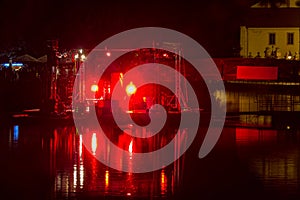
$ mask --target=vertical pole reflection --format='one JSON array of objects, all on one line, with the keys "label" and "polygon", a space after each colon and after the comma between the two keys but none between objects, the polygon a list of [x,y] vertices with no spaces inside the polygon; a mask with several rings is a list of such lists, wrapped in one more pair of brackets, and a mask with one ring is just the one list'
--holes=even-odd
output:
[{"label": "vertical pole reflection", "polygon": [[74,188],[73,192],[77,191],[76,190],[77,184],[78,179],[77,181],[77,165],[76,162],[73,166],[73,188]]},{"label": "vertical pole reflection", "polygon": [[[82,139],[82,135],[79,135],[79,143],[78,147],[79,157],[79,166],[76,158],[74,165],[73,166],[73,191],[75,192],[78,186],[79,185],[80,190],[81,189],[83,188],[84,184],[84,167],[83,163],[82,148],[83,148],[82,143],[83,145]],[[79,176],[79,180],[78,179],[78,174]],[[78,184],[78,180],[79,182],[79,184]]]},{"label": "vertical pole reflection", "polygon": [[105,173],[105,193],[109,192],[108,191],[109,183],[109,170],[106,170]]},{"label": "vertical pole reflection", "polygon": [[9,132],[9,137],[8,142],[10,147],[14,147],[12,146],[15,145],[18,143],[19,137],[19,125],[14,125],[13,128],[13,133],[11,128],[10,127]]},{"label": "vertical pole reflection", "polygon": [[79,145],[79,149],[80,155],[79,153],[80,157],[79,167],[79,171],[80,181],[79,179],[80,183],[80,189],[84,188],[83,187],[84,179],[84,169],[82,155],[82,135],[80,135]]},{"label": "vertical pole reflection", "polygon": [[128,148],[129,154],[130,155],[130,159],[132,159],[133,147],[133,140],[132,138]]},{"label": "vertical pole reflection", "polygon": [[81,160],[82,158],[82,135],[79,135],[79,156]]},{"label": "vertical pole reflection", "polygon": [[13,140],[15,142],[17,142],[19,137],[19,126],[18,125],[14,125],[14,129]]},{"label": "vertical pole reflection", "polygon": [[80,167],[79,171],[80,179],[80,189],[82,189],[84,185],[84,169],[83,162],[84,161],[80,160]]},{"label": "vertical pole reflection", "polygon": [[125,193],[126,191],[126,196],[132,196],[134,192],[135,184],[133,183],[132,174],[133,173],[129,172],[127,174],[126,185],[126,189]]},{"label": "vertical pole reflection", "polygon": [[163,196],[167,194],[167,179],[165,174],[165,170],[164,169],[162,170],[161,171],[160,183],[161,195]]}]

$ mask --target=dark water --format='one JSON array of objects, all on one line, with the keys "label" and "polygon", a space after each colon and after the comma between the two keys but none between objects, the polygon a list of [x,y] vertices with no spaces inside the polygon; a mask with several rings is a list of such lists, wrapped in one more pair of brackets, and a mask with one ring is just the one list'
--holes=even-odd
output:
[{"label": "dark water", "polygon": [[[183,156],[177,161],[161,170],[153,172],[138,174],[121,172],[110,168],[97,161],[92,153],[86,148],[97,149],[91,135],[91,147],[86,147],[82,142],[82,137],[76,131],[75,127],[71,124],[52,125],[48,123],[12,123],[1,124],[0,131],[0,184],[1,198],[10,199],[279,199],[300,199],[300,131],[289,126],[283,129],[268,127],[248,127],[229,124],[224,128],[220,139],[211,153],[201,160],[197,156],[200,145],[200,140],[196,140]],[[119,135],[118,141],[122,141]]]}]

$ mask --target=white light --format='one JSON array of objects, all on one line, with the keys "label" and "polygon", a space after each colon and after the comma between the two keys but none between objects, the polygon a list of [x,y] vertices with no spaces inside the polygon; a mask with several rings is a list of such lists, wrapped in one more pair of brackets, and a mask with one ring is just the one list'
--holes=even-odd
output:
[{"label": "white light", "polygon": [[129,96],[135,93],[136,91],[136,87],[131,81],[126,87],[126,92],[128,96]]},{"label": "white light", "polygon": [[111,53],[110,52],[106,52],[106,54],[109,58],[111,55]]},{"label": "white light", "polygon": [[97,145],[97,137],[96,133],[93,133],[92,138],[91,146],[92,150],[92,154],[95,156],[96,155]]},{"label": "white light", "polygon": [[99,88],[98,85],[94,84],[91,86],[91,91],[93,92],[97,92]]},{"label": "white light", "polygon": [[132,158],[133,148],[133,139],[132,139],[129,145],[128,149],[130,157],[130,160]]}]

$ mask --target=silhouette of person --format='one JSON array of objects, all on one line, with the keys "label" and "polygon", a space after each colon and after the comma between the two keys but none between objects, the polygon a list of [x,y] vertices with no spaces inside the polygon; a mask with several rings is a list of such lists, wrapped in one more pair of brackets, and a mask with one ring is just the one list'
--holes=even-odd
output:
[{"label": "silhouette of person", "polygon": [[255,58],[261,58],[260,52],[257,52],[257,54]]}]

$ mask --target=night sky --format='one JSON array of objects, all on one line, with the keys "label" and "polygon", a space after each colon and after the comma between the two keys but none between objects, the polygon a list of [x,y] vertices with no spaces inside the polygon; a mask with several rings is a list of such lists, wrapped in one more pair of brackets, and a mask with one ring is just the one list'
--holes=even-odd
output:
[{"label": "night sky", "polygon": [[182,0],[164,1],[154,0],[148,1],[138,0],[130,0],[120,1],[108,0],[104,1],[100,0],[96,1],[86,0],[64,0],[0,0],[0,25],[1,29],[0,38],[0,52],[15,47],[20,46],[33,55],[37,57],[43,55],[46,47],[46,41],[50,39],[58,39],[61,48],[92,48],[108,37],[128,29],[146,26],[155,26],[169,28],[179,31],[188,35],[198,41],[213,57],[222,57],[231,56],[233,47],[237,47],[239,43],[239,26],[246,16],[247,10],[254,0],[224,0],[194,1]]}]

